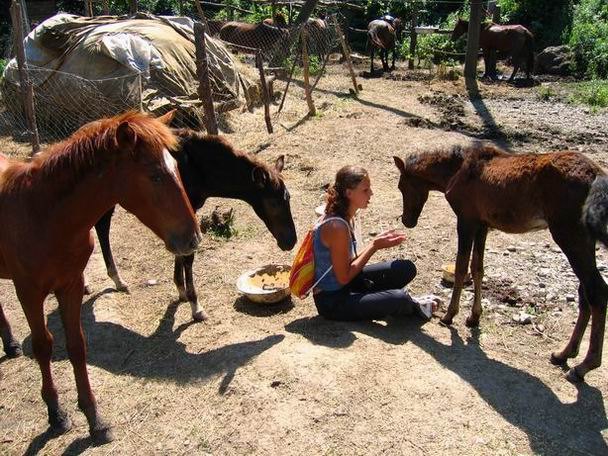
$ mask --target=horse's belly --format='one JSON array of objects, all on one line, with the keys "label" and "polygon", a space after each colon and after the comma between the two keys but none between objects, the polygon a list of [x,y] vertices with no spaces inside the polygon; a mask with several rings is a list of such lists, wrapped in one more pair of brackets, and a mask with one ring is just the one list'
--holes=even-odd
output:
[{"label": "horse's belly", "polygon": [[513,212],[504,212],[500,213],[489,214],[485,221],[489,227],[509,233],[526,233],[526,232],[542,230],[547,228],[548,224],[542,215],[536,214],[527,216]]}]

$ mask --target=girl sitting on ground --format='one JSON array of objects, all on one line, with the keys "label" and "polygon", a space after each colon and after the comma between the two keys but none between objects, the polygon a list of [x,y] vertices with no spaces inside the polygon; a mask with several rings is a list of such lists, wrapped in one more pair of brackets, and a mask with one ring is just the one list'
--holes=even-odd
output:
[{"label": "girl sitting on ground", "polygon": [[359,250],[353,232],[353,220],[357,210],[367,208],[372,194],[370,178],[366,170],[356,166],[345,166],[338,171],[334,183],[328,190],[325,214],[313,228],[313,244],[315,273],[313,299],[320,315],[329,319],[346,321],[383,319],[388,316],[410,315],[415,312],[429,320],[440,301],[438,297],[431,295],[414,298],[403,288],[416,276],[416,268],[413,262],[406,260],[395,260],[367,265],[374,252],[401,244],[406,238],[404,233],[394,230],[385,231],[377,236],[363,249]]}]

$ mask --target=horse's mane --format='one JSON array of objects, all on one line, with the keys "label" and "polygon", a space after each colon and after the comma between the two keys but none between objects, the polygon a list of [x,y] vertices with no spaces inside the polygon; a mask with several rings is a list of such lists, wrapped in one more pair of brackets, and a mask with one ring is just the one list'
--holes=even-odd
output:
[{"label": "horse's mane", "polygon": [[52,145],[43,151],[37,154],[28,162],[12,162],[10,166],[4,173],[4,189],[8,191],[17,189],[36,178],[44,178],[50,176],[68,178],[70,182],[75,182],[93,169],[97,170],[102,166],[116,159],[118,148],[116,137],[118,126],[126,121],[136,136],[137,143],[143,144],[160,152],[165,148],[174,149],[177,142],[170,129],[163,123],[145,114],[132,111],[112,117],[91,122],[83,126],[68,138]]},{"label": "horse's mane", "polygon": [[451,146],[447,148],[441,148],[425,152],[410,154],[405,160],[406,169],[414,171],[418,168],[425,168],[430,163],[451,162],[460,164],[468,159],[473,158],[477,160],[481,160],[499,155],[508,154],[504,150],[492,144],[480,141],[476,141],[466,145],[459,144]]},{"label": "horse's mane", "polygon": [[[279,172],[273,167],[259,160],[253,155],[235,148],[222,136],[214,135],[208,135],[204,133],[189,129],[184,128],[174,130],[175,135],[179,138],[182,146],[187,142],[191,144],[195,142],[197,147],[209,154],[213,154],[220,159],[234,159],[234,162],[243,167],[243,171],[248,175],[257,167],[264,169],[268,173],[269,179],[269,184],[275,189],[281,188],[282,184],[282,180]],[[177,153],[183,153],[183,150]]]}]

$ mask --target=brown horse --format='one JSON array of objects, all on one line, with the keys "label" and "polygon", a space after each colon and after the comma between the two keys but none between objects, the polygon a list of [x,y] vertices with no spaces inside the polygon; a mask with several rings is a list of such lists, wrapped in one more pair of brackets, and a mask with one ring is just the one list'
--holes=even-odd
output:
[{"label": "brown horse", "polygon": [[389,51],[392,50],[393,56],[391,70],[395,70],[395,62],[398,42],[401,38],[402,25],[400,19],[397,18],[391,23],[383,19],[372,20],[368,25],[368,42],[371,48],[370,60],[371,60],[370,74],[374,74],[374,67],[373,62],[375,49],[378,49],[384,71],[389,71],[388,60]]},{"label": "brown horse", "polygon": [[[279,247],[283,250],[291,250],[298,241],[290,208],[290,195],[280,174],[284,165],[284,157],[280,156],[272,167],[257,160],[251,155],[235,149],[221,136],[206,135],[187,129],[175,130],[179,141],[178,147],[173,154],[176,160],[186,193],[194,210],[200,209],[209,197],[219,197],[239,199],[249,204],[275,238]],[[198,321],[206,320],[207,316],[199,303],[193,281],[192,268],[194,258],[193,254],[175,257],[174,280],[179,293],[180,300],[190,302],[193,320]],[[109,238],[111,219],[114,209],[112,208],[99,221],[95,226],[108,273],[115,283],[118,290],[127,291],[127,287],[120,276],[112,255]]]},{"label": "brown horse", "polygon": [[478,326],[481,313],[481,288],[483,272],[483,256],[488,229],[497,229],[510,233],[519,233],[548,228],[554,240],[566,255],[579,281],[579,316],[569,342],[563,350],[553,353],[551,359],[554,364],[565,364],[568,359],[577,356],[581,340],[591,314],[592,320],[590,346],[585,359],[569,371],[567,377],[571,381],[582,381],[587,372],[600,366],[603,344],[608,288],[597,269],[595,258],[595,246],[597,239],[608,246],[606,226],[608,219],[608,177],[600,167],[580,153],[572,152],[512,155],[491,146],[477,144],[467,148],[456,147],[451,150],[409,156],[405,163],[398,157],[393,158],[400,172],[399,188],[403,196],[403,209],[402,222],[408,228],[414,227],[431,190],[442,191],[457,217],[458,248],[454,287],[450,304],[442,322],[449,325],[458,312],[460,296],[472,249],[471,269],[474,282],[474,301],[471,313],[466,322],[468,326]]},{"label": "brown horse", "polygon": [[214,36],[218,35],[221,29],[227,22],[228,21],[216,20],[207,20],[207,22],[208,32],[210,36]]},{"label": "brown horse", "polygon": [[245,47],[247,49],[239,49],[245,52],[254,52],[254,49],[259,49],[265,54],[276,53],[286,49],[289,43],[289,30],[273,26],[268,25],[264,23],[254,24],[242,22],[232,21],[223,25],[219,32],[219,36],[222,40],[236,45]]},{"label": "brown horse", "polygon": [[[157,120],[134,112],[86,124],[66,140],[51,147],[35,156],[29,163],[11,161],[2,155],[0,162],[0,216],[3,222],[0,226],[0,277],[12,280],[31,330],[33,352],[42,372],[42,396],[48,408],[48,419],[52,432],[65,432],[71,428],[70,418],[59,404],[57,390],[53,382],[50,365],[53,339],[46,325],[43,307],[46,296],[53,292],[57,298],[65,332],[67,352],[75,374],[79,407],[86,416],[93,442],[104,443],[113,439],[110,427],[99,415],[87,372],[85,342],[80,319],[83,290],[83,272],[94,246],[90,230],[100,217],[113,205],[120,204],[135,215],[165,242],[167,249],[178,255],[189,255],[201,240],[197,224],[181,183],[176,163],[168,151],[176,146],[176,138],[166,125],[172,114]],[[8,322],[0,311],[0,325],[5,349],[9,355],[18,355],[16,340],[6,340]]]},{"label": "brown horse", "polygon": [[[495,63],[491,55],[491,51],[494,50],[510,55],[512,59],[514,67],[512,74],[509,78],[509,82],[513,81],[523,61],[525,60],[526,68],[526,77],[530,80],[530,74],[534,65],[534,38],[532,33],[522,25],[499,25],[492,23],[486,23],[481,26],[479,41],[479,46],[483,51],[485,67],[485,76],[495,79]],[[452,40],[456,40],[468,31],[468,21],[459,18],[451,35]]]}]

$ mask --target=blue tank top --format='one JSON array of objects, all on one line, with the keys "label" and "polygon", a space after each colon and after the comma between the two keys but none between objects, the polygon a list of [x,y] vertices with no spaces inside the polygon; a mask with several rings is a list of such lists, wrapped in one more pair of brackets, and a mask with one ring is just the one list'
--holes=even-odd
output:
[{"label": "blue tank top", "polygon": [[313,245],[315,274],[314,281],[316,284],[314,288],[324,291],[335,291],[340,289],[344,286],[339,283],[333,270],[330,251],[321,241],[320,231],[320,227],[327,222],[333,220],[338,220],[347,225],[351,236],[351,259],[356,255],[356,241],[353,235],[350,224],[342,218],[338,217],[329,217],[318,222],[313,228]]}]

